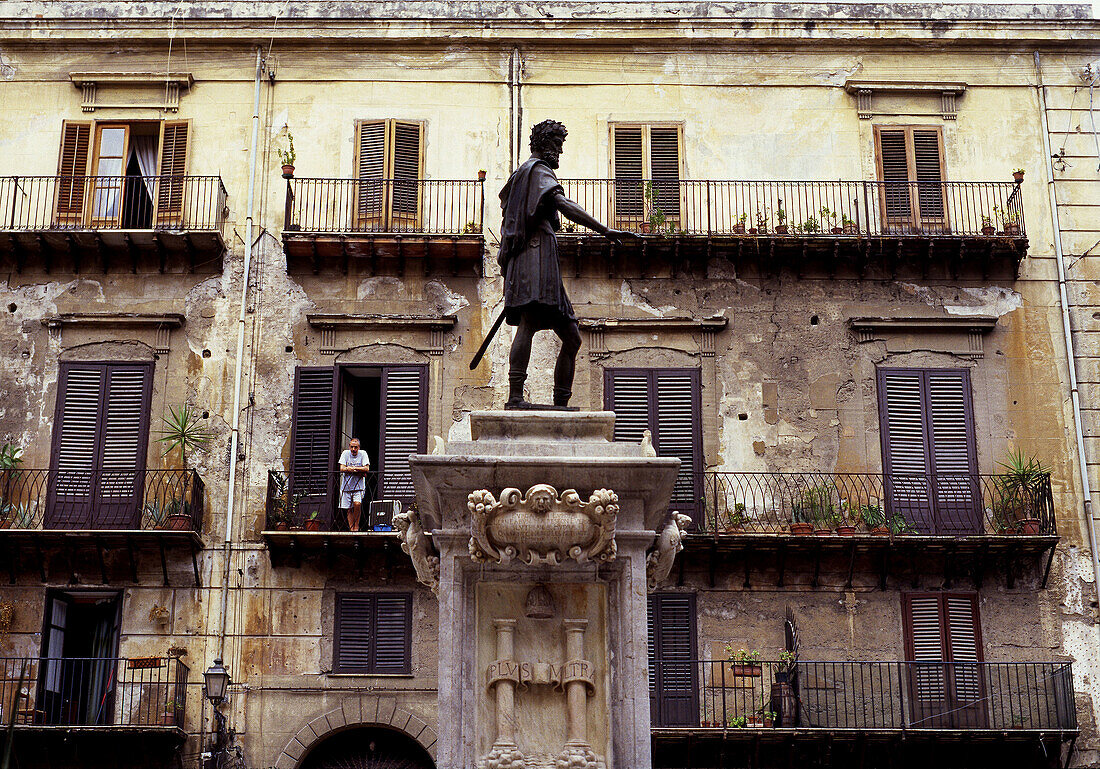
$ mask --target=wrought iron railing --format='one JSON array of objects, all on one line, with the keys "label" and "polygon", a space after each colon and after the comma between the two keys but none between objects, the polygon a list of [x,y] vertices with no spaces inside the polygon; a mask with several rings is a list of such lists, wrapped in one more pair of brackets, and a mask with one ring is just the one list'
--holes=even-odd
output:
[{"label": "wrought iron railing", "polygon": [[86,471],[34,469],[0,470],[0,528],[28,529],[147,530],[159,529],[201,531],[204,511],[204,484],[196,470],[148,469],[141,471],[111,471],[95,467]]},{"label": "wrought iron railing", "polygon": [[358,499],[361,506],[360,531],[391,531],[393,512],[405,509],[415,498],[409,473],[386,473],[374,471],[352,475],[335,471],[302,471],[288,472],[271,470],[268,479],[265,530],[349,531],[348,511],[351,503]]},{"label": "wrought iron railing", "polygon": [[484,206],[484,180],[466,180],[313,178],[292,178],[287,180],[284,231],[308,233],[402,233],[427,235],[478,236],[482,233]]},{"label": "wrought iron railing", "polygon": [[[1023,238],[1025,234],[1020,185],[1008,182],[763,181],[701,180],[563,179],[564,192],[601,221],[638,234],[738,237],[798,236],[803,237],[914,236],[929,237],[974,236]],[[565,221],[563,233],[588,233],[585,228]]]},{"label": "wrought iron railing", "polygon": [[227,213],[227,193],[220,176],[14,176],[0,177],[0,231],[117,230],[223,231]]},{"label": "wrought iron railing", "polygon": [[32,657],[28,658],[0,658],[0,720],[6,724],[45,726],[143,726],[184,727],[189,668],[177,657],[117,658]]},{"label": "wrought iron railing", "polygon": [[653,728],[763,729],[767,728],[915,730],[919,729],[996,730],[1015,729],[1069,731],[1077,729],[1071,664],[1060,662],[991,663],[987,662],[852,662],[800,661],[794,663],[717,660],[658,660],[649,671]]},{"label": "wrought iron railing", "polygon": [[703,510],[692,523],[698,533],[719,535],[742,533],[777,534],[875,534],[899,536],[921,534],[957,536],[978,535],[1055,535],[1056,531],[1050,475],[1025,480],[1012,475],[948,474],[795,473],[744,472],[716,472],[703,475]]}]

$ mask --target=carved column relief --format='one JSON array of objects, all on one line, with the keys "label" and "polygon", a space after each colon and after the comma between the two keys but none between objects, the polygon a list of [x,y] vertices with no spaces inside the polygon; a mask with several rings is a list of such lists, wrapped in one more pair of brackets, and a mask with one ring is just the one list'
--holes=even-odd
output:
[{"label": "carved column relief", "polygon": [[566,690],[567,706],[567,742],[557,761],[557,769],[598,769],[604,766],[603,762],[592,750],[587,737],[588,697],[593,688],[591,663],[584,658],[584,642],[588,621],[584,619],[566,619],[564,623],[566,638],[566,658],[562,679]]},{"label": "carved column relief", "polygon": [[495,691],[496,701],[496,736],[491,751],[478,762],[479,769],[526,769],[526,762],[515,741],[515,692],[519,679],[519,665],[514,658],[514,636],[516,619],[493,619],[493,627],[496,632],[497,660],[488,669],[489,688]]}]

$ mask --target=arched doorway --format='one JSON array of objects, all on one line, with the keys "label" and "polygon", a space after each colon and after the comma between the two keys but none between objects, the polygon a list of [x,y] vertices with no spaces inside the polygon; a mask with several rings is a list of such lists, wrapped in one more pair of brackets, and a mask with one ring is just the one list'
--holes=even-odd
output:
[{"label": "arched doorway", "polygon": [[427,752],[417,741],[397,730],[371,726],[350,728],[336,733],[315,744],[301,762],[298,769],[435,769],[435,763]]}]

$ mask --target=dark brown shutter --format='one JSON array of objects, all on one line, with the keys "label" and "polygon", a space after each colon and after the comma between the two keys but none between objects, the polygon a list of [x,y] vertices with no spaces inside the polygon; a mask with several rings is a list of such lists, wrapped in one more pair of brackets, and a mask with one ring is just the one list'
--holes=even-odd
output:
[{"label": "dark brown shutter", "polygon": [[182,215],[184,204],[184,177],[186,173],[188,142],[188,124],[185,120],[164,122],[159,165],[159,189],[157,211],[157,222],[162,225],[178,222]]},{"label": "dark brown shutter", "polygon": [[407,593],[373,593],[353,594],[337,593],[334,623],[334,642],[333,671],[337,673],[407,673],[411,671],[411,631],[412,595]]},{"label": "dark brown shutter", "polygon": [[656,593],[649,596],[648,611],[648,626],[650,630],[650,689],[654,725],[668,727],[697,725],[697,673],[695,667],[696,630],[695,625],[695,598],[694,594],[668,593]]},{"label": "dark brown shutter", "polygon": [[937,531],[944,533],[973,533],[981,530],[980,497],[977,486],[974,440],[969,378],[967,370],[925,371],[928,416],[927,421],[932,470],[934,476]]},{"label": "dark brown shutter", "polygon": [[879,369],[880,423],[888,514],[901,516],[907,522],[925,532],[934,531],[929,486],[930,463],[925,422],[923,377],[921,370]]},{"label": "dark brown shutter", "polygon": [[83,220],[85,194],[85,177],[88,172],[89,153],[92,124],[87,122],[66,121],[63,126],[58,172],[59,176],[56,214],[60,223],[75,223]]},{"label": "dark brown shutter", "polygon": [[984,703],[984,683],[981,670],[982,654],[977,598],[976,594],[934,593],[913,593],[903,595],[904,624],[914,727],[985,727],[987,718]]},{"label": "dark brown shutter", "polygon": [[411,500],[412,496],[412,483],[408,460],[409,454],[422,453],[426,446],[426,367],[421,366],[389,367],[383,371],[380,423],[381,431],[379,468],[381,472],[380,494],[383,499]]},{"label": "dark brown shutter", "polygon": [[910,222],[912,217],[906,132],[904,129],[889,130],[881,129],[878,133],[881,176],[884,186],[884,211],[887,222],[892,223]]},{"label": "dark brown shutter", "polygon": [[682,461],[671,503],[678,511],[691,516],[696,515],[702,486],[702,455],[700,371],[690,369],[658,369],[650,370],[606,369],[605,374],[605,407],[617,414],[613,436],[616,441],[639,442],[645,429],[651,430],[655,450],[659,456],[675,456]]},{"label": "dark brown shutter", "polygon": [[643,181],[645,173],[644,165],[642,126],[614,126],[613,134],[612,176],[614,180],[615,214],[616,218],[640,220],[643,215]]},{"label": "dark brown shutter", "polygon": [[318,517],[327,522],[331,517],[337,455],[335,455],[335,418],[334,397],[335,369],[331,367],[300,367],[296,368],[291,439],[290,476],[289,495],[298,504],[293,512],[299,518],[306,518],[314,511],[318,511]]},{"label": "dark brown shutter", "polygon": [[393,131],[393,212],[396,217],[401,219],[405,227],[415,229],[415,224],[419,217],[419,183],[421,168],[422,124],[395,121]]},{"label": "dark brown shutter", "polygon": [[107,368],[107,390],[102,409],[102,446],[99,464],[99,482],[93,522],[96,528],[124,528],[132,520],[134,511],[138,509],[143,492],[148,430],[148,414],[151,395],[151,367],[114,365]]},{"label": "dark brown shutter", "polygon": [[680,152],[679,129],[674,127],[650,127],[650,162],[651,176],[656,197],[656,202],[667,219],[678,223],[680,215]]},{"label": "dark brown shutter", "polygon": [[355,167],[355,175],[358,182],[357,207],[357,215],[359,226],[369,228],[383,226],[386,203],[386,191],[384,179],[386,178],[386,145],[387,123],[384,119],[376,121],[360,121],[357,125],[357,133]]},{"label": "dark brown shutter", "polygon": [[944,218],[944,197],[942,167],[942,159],[939,130],[933,129],[913,129],[912,133],[914,166],[914,177],[917,184],[920,219],[923,225],[930,225],[937,220],[941,222]]},{"label": "dark brown shutter", "polygon": [[54,434],[50,503],[47,508],[47,528],[77,528],[90,523],[94,472],[98,460],[100,436],[100,409],[107,374],[102,365],[94,364],[79,365],[62,363],[59,378]]}]

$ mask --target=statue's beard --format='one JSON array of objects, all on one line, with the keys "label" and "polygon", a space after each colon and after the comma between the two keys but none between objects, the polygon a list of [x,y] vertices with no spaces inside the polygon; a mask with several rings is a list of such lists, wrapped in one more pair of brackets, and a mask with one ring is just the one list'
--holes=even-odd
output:
[{"label": "statue's beard", "polygon": [[559,169],[559,163],[560,153],[555,153],[547,152],[541,154],[540,157],[547,165],[553,169]]}]

